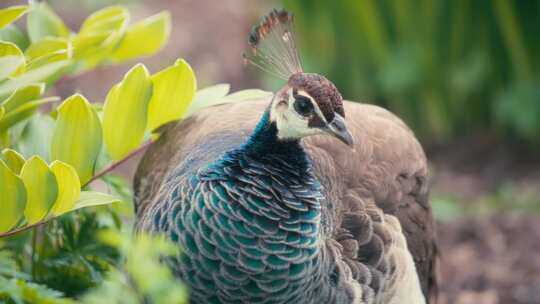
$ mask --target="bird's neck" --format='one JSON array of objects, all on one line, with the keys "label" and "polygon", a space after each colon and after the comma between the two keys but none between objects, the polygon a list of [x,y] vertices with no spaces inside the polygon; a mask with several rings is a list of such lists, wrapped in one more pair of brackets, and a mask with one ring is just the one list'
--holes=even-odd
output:
[{"label": "bird's neck", "polygon": [[295,139],[291,140],[278,139],[278,130],[275,122],[270,120],[270,107],[263,114],[256,127],[247,141],[242,148],[247,153],[251,155],[275,155],[299,164],[308,165],[306,161],[306,154],[301,145],[299,140]]},{"label": "bird's neck", "polygon": [[[220,266],[219,272],[228,276],[208,277],[217,287],[229,284],[237,286],[237,282],[229,280],[232,275],[240,278],[244,287],[236,291],[247,300],[268,297],[278,297],[285,303],[316,302],[328,303],[327,299],[333,294],[327,284],[327,271],[334,266],[329,266],[320,232],[322,203],[324,199],[321,187],[314,174],[308,156],[298,141],[282,141],[278,139],[275,124],[270,122],[268,110],[264,115],[248,140],[241,148],[230,151],[218,162],[201,173],[200,178],[211,195],[199,196],[204,204],[192,204],[193,211],[185,212],[187,226],[197,219],[203,222],[208,221],[210,225],[199,224],[190,232],[195,242],[185,242],[187,259],[197,261],[202,265],[214,265],[216,260],[225,265],[233,265],[234,267]],[[183,278],[192,284],[198,283],[193,273],[185,272]],[[204,246],[197,246],[197,241],[202,244],[207,240],[218,242],[208,247],[212,252],[207,252]],[[233,274],[226,273],[228,268],[235,269]],[[193,296],[198,296],[196,289]]]}]

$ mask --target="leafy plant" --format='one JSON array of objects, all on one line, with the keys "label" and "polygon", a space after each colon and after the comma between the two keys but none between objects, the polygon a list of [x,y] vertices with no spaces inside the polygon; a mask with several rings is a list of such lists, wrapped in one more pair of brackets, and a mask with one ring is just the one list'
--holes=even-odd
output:
[{"label": "leafy plant", "polygon": [[142,234],[134,238],[111,231],[100,234],[106,243],[119,249],[125,258],[124,262],[108,274],[108,277],[100,287],[92,290],[82,298],[82,303],[158,303],[187,303],[187,291],[180,281],[174,277],[169,267],[160,261],[168,257],[180,254],[178,247],[162,237],[153,237]]},{"label": "leafy plant", "polygon": [[[26,13],[29,45],[11,35],[1,35],[0,49],[0,132],[2,155],[0,162],[0,192],[2,208],[6,210],[0,217],[0,235],[7,235],[40,224],[64,213],[91,205],[108,204],[119,200],[105,194],[88,191],[87,186],[94,178],[97,160],[102,153],[102,142],[105,137],[106,151],[116,161],[141,145],[146,127],[146,117],[153,86],[171,85],[167,79],[151,81],[144,65],[138,65],[126,75],[126,79],[113,88],[109,97],[118,94],[122,100],[115,109],[112,97],[108,99],[103,109],[104,122],[99,118],[97,109],[82,95],[76,94],[66,99],[49,116],[35,115],[40,106],[58,101],[58,97],[42,97],[46,87],[51,85],[60,77],[67,74],[76,74],[107,62],[118,63],[138,57],[152,54],[160,49],[168,38],[170,27],[170,16],[165,11],[130,26],[128,10],[119,6],[105,8],[93,14],[85,20],[78,33],[73,33],[45,3],[32,2],[29,6],[16,6],[0,10],[0,26],[2,33],[11,32],[22,33],[11,23]],[[185,99],[175,101],[188,104],[195,90],[193,73],[185,62],[180,68],[193,80],[186,86],[178,86],[180,90],[188,92]],[[144,121],[118,128],[111,124],[110,117],[128,122]],[[136,104],[138,93],[145,95],[147,105]],[[145,48],[132,48],[133,44],[145,39]],[[156,104],[154,108],[160,109],[161,98],[154,97]],[[141,79],[139,71],[145,72],[148,77]],[[144,38],[148,35],[152,36],[151,42]],[[136,134],[131,132],[141,125]],[[179,115],[167,119],[180,119]]]},{"label": "leafy plant", "polygon": [[[97,234],[91,232],[95,223],[95,217],[87,216],[73,235],[70,229],[76,226],[77,220],[65,224],[63,237],[53,241],[62,242],[70,249],[67,255],[63,252],[60,256],[44,254],[48,257],[43,260],[36,271],[40,275],[37,279],[48,285],[33,283],[25,272],[14,262],[15,258],[7,251],[0,251],[0,301],[8,303],[39,303],[56,304],[79,303],[187,303],[187,290],[173,275],[169,267],[161,261],[166,258],[180,254],[177,247],[162,237],[154,237],[140,234],[135,236],[129,233],[121,233],[114,230],[102,230]],[[104,264],[109,271],[102,277],[101,267],[102,259],[108,255],[108,250],[118,254],[120,258]],[[85,292],[85,284],[96,287]],[[50,285],[63,290],[62,292],[50,288]],[[56,252],[53,245],[47,251]],[[68,297],[81,295],[78,300]],[[92,236],[86,240],[84,236]]]}]

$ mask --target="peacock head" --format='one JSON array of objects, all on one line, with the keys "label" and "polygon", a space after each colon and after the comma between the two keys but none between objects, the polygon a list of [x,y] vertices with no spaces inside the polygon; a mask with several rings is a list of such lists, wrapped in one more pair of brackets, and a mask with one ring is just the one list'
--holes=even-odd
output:
[{"label": "peacock head", "polygon": [[243,56],[246,62],[287,81],[286,85],[275,94],[270,109],[270,120],[276,124],[278,139],[299,139],[307,136],[319,134],[329,134],[337,138],[349,146],[353,146],[353,138],[346,125],[342,97],[333,83],[323,76],[312,73],[304,73],[296,46],[295,38],[292,30],[294,18],[292,14],[284,10],[273,10],[256,26],[252,30],[249,39],[250,51]]}]

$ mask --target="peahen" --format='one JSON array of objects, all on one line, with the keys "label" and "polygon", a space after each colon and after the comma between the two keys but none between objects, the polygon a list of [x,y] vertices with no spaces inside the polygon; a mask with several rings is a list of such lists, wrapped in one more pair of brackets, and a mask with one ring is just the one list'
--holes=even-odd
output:
[{"label": "peahen", "polygon": [[427,164],[422,148],[404,123],[386,110],[375,106],[342,101],[342,97],[334,85],[322,75],[303,73],[292,33],[292,16],[288,12],[273,10],[253,31],[249,40],[251,49],[246,61],[286,79],[288,83],[270,99],[215,106],[201,111],[165,130],[157,143],[148,150],[140,164],[135,179],[137,218],[136,228],[140,231],[163,233],[181,246],[183,253],[169,262],[173,270],[190,287],[190,298],[193,303],[429,303],[436,295],[436,248],[433,221],[428,200]]}]

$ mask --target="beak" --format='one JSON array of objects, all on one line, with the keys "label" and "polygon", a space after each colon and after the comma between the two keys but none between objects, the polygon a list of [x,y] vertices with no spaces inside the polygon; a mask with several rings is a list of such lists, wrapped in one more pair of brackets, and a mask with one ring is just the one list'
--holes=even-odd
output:
[{"label": "beak", "polygon": [[345,120],[340,114],[335,113],[333,120],[327,125],[325,131],[331,135],[342,141],[344,143],[353,148],[354,142],[352,135],[348,129],[346,125]]}]

